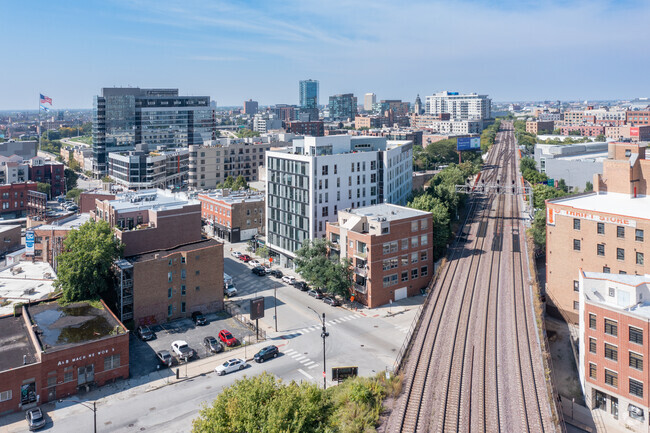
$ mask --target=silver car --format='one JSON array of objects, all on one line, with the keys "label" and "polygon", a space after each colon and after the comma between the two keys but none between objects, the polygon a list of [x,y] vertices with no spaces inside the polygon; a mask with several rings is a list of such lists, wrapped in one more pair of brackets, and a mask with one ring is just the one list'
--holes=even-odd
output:
[{"label": "silver car", "polygon": [[40,408],[37,407],[27,410],[25,414],[26,418],[30,431],[34,431],[41,428],[45,426],[46,422],[42,412]]},{"label": "silver car", "polygon": [[215,368],[215,372],[219,375],[224,375],[231,372],[235,371],[242,370],[248,365],[243,359],[237,358],[229,360],[220,365]]}]

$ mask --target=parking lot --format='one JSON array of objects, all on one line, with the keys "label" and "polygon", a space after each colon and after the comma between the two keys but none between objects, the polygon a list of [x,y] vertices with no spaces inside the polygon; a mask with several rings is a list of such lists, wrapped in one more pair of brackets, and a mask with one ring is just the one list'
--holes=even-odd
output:
[{"label": "parking lot", "polygon": [[[130,347],[130,373],[133,378],[158,370],[159,362],[155,352],[166,350],[173,354],[171,348],[172,341],[183,340],[187,342],[190,348],[194,349],[196,354],[189,362],[198,359],[214,356],[203,347],[203,339],[207,336],[218,338],[219,331],[223,329],[229,330],[241,344],[244,340],[248,342],[255,342],[255,336],[253,332],[242,324],[225,313],[221,312],[206,315],[208,322],[205,326],[195,326],[191,319],[180,319],[164,324],[151,327],[156,336],[153,340],[145,342],[136,337],[135,332],[131,332]],[[178,360],[174,360],[174,366],[179,364]],[[248,357],[252,356],[252,349]],[[225,351],[230,350],[226,346]]]}]

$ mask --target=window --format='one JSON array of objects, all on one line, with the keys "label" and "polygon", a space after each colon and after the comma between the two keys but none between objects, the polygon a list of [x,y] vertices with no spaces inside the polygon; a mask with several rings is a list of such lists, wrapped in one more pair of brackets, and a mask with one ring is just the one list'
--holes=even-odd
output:
[{"label": "window", "polygon": [[64,370],[64,382],[68,382],[73,381],[73,368],[71,367],[66,367]]},{"label": "window", "polygon": [[618,377],[617,373],[607,369],[605,369],[605,383],[615,388],[617,388],[618,384]]},{"label": "window", "polygon": [[408,271],[403,271],[401,274],[401,281],[403,282],[408,281]]},{"label": "window", "polygon": [[421,277],[424,277],[428,275],[428,267],[426,266],[422,267],[421,266],[420,273]]},{"label": "window", "polygon": [[116,355],[109,356],[104,358],[104,371],[110,370],[113,369],[120,367],[120,354],[114,354]]},{"label": "window", "polygon": [[200,286],[196,286],[195,289],[195,291],[199,291],[200,290]]},{"label": "window", "polygon": [[168,282],[172,282],[172,272],[170,272],[172,271],[168,272]]},{"label": "window", "polygon": [[617,248],[617,260],[624,261],[625,255],[624,249],[620,248]]},{"label": "window", "polygon": [[417,279],[418,277],[418,269],[416,268],[411,270],[411,279]]},{"label": "window", "polygon": [[645,241],[644,240],[644,231],[641,229],[636,229],[635,232],[635,240],[641,242]]},{"label": "window", "polygon": [[629,341],[633,343],[642,345],[643,343],[643,330],[638,328],[632,327],[630,325],[629,330]]},{"label": "window", "polygon": [[404,250],[408,249],[408,239],[402,239],[401,242],[401,249]]},{"label": "window", "polygon": [[593,379],[597,379],[597,368],[596,364],[593,363],[589,363],[589,377]]},{"label": "window", "polygon": [[593,330],[596,330],[597,328],[597,318],[595,314],[589,314],[589,328]]},{"label": "window", "polygon": [[428,244],[428,235],[426,234],[422,235],[421,234],[420,240],[420,244],[423,246]]},{"label": "window", "polygon": [[323,217],[328,216],[328,206],[326,206],[322,208],[322,215]]},{"label": "window", "polygon": [[5,401],[11,400],[12,398],[12,391],[10,390],[6,391],[4,391],[0,392],[0,402]]},{"label": "window", "polygon": [[325,164],[322,168],[322,175],[328,175],[328,166],[326,165]]},{"label": "window", "polygon": [[428,223],[427,219],[422,219],[420,222],[420,229],[422,230],[427,229],[428,225]]},{"label": "window", "polygon": [[411,238],[411,247],[414,248],[418,247],[418,238],[419,237],[415,236]]},{"label": "window", "polygon": [[574,280],[573,283],[573,287],[574,291],[579,292],[579,282],[578,280]]},{"label": "window", "polygon": [[409,263],[409,256],[407,255],[402,255],[401,258],[401,265],[403,266],[407,266]]},{"label": "window", "polygon": [[412,254],[411,252],[411,263],[417,263],[418,259],[418,254],[417,252],[413,252]]},{"label": "window", "polygon": [[610,273],[611,271],[609,267],[605,266],[603,268],[603,273]]},{"label": "window", "polygon": [[580,230],[580,219],[574,218],[573,221],[573,226],[574,230]]},{"label": "window", "polygon": [[579,310],[579,301],[573,301],[573,309],[577,311]]},{"label": "window", "polygon": [[629,352],[629,365],[630,367],[638,370],[643,371],[643,356],[639,354],[633,352]]},{"label": "window", "polygon": [[582,250],[581,249],[581,241],[578,239],[574,239],[573,242],[573,250],[578,251]]},{"label": "window", "polygon": [[173,313],[173,307],[172,305],[168,305],[168,316],[171,316]]},{"label": "window", "polygon": [[643,265],[644,263],[644,254],[641,252],[636,252],[636,264],[639,265]]},{"label": "window", "polygon": [[605,358],[609,359],[613,361],[617,361],[618,359],[618,354],[617,347],[613,345],[606,343],[605,344]]},{"label": "window", "polygon": [[625,157],[630,157],[631,155],[631,149],[625,149]]},{"label": "window", "polygon": [[426,251],[421,251],[420,254],[420,261],[426,261],[428,258],[428,252]]},{"label": "window", "polygon": [[609,319],[605,319],[605,333],[612,336],[617,336],[617,322],[613,320]]},{"label": "window", "polygon": [[56,372],[55,370],[54,372],[50,372],[48,377],[47,378],[47,385],[48,387],[55,386],[57,381]]},{"label": "window", "polygon": [[620,238],[624,238],[625,236],[625,227],[621,226],[617,226],[617,237]]},{"label": "window", "polygon": [[604,235],[605,233],[605,228],[604,223],[599,223],[601,222],[597,223],[597,234]]},{"label": "window", "polygon": [[182,264],[186,263],[186,258],[185,256],[181,256],[181,262]]},{"label": "window", "polygon": [[589,352],[595,354],[597,353],[597,343],[596,339],[592,338],[589,338]]},{"label": "window", "polygon": [[597,255],[600,256],[604,256],[605,254],[605,245],[603,244],[597,244]]},{"label": "window", "polygon": [[181,302],[181,313],[185,313],[186,311],[186,302]]},{"label": "window", "polygon": [[168,298],[172,298],[173,291],[171,287],[169,288],[168,289]]},{"label": "window", "polygon": [[631,378],[629,380],[629,384],[630,394],[631,394],[638,397],[643,398],[643,383],[638,381]]},{"label": "window", "polygon": [[185,285],[181,285],[181,295],[184,296],[186,295],[186,287]]},{"label": "window", "polygon": [[186,269],[181,269],[181,279],[184,280],[185,280],[186,276]]},{"label": "window", "polygon": [[416,221],[412,221],[411,224],[411,231],[413,232],[418,231],[418,222]]}]

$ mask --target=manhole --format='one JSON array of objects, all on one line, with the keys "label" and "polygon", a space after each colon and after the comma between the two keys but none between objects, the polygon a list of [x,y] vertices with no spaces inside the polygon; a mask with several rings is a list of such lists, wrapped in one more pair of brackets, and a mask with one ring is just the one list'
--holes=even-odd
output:
[{"label": "manhole", "polygon": [[362,345],[361,343],[360,347],[364,347],[363,343]]},{"label": "manhole", "polygon": [[128,427],[132,427],[135,425],[132,423],[128,425]]},{"label": "manhole", "polygon": [[153,407],[149,408],[150,411],[152,411],[156,410],[156,407]]},{"label": "manhole", "polygon": [[206,386],[205,389],[210,389],[213,387],[209,386]]}]

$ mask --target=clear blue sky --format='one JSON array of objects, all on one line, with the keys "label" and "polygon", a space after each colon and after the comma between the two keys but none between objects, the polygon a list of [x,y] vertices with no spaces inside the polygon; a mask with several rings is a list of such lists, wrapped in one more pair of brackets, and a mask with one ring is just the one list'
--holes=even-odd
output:
[{"label": "clear blue sky", "polygon": [[250,97],[263,104],[298,103],[298,80],[309,78],[320,80],[320,103],[335,93],[354,92],[361,102],[363,92],[375,92],[379,99],[414,100],[416,94],[425,95],[442,90],[474,91],[488,94],[495,100],[616,99],[650,95],[648,73],[650,69],[650,2],[642,0],[555,0],[408,0],[324,0],[248,1],[184,0],[19,1],[11,0],[0,2],[0,39],[3,43],[0,83],[0,109],[36,109],[39,91],[53,98],[55,108],[91,108],[92,98],[103,86],[178,87],[182,94],[209,95],[220,105],[239,105]]}]

